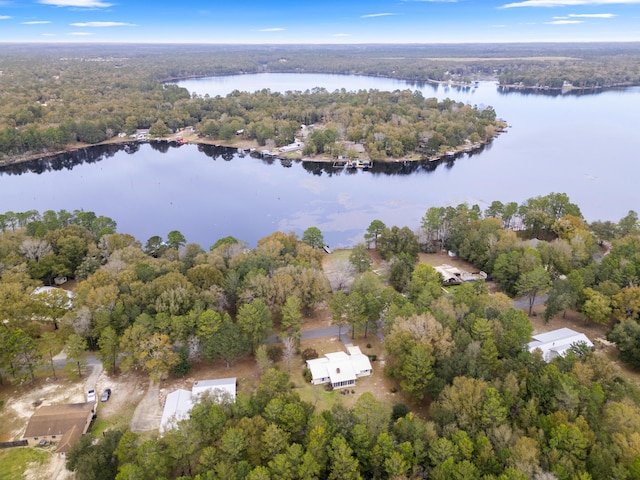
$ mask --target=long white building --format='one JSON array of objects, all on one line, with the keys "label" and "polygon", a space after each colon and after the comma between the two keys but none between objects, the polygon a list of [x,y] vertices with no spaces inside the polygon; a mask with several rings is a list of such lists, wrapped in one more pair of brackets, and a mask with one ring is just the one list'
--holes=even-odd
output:
[{"label": "long white building", "polygon": [[560,356],[565,356],[572,346],[582,343],[590,347],[594,346],[592,342],[583,334],[572,330],[568,328],[562,328],[560,329],[531,336],[534,340],[528,344],[528,351],[533,352],[536,350],[541,350],[544,361],[549,362],[554,358]]}]

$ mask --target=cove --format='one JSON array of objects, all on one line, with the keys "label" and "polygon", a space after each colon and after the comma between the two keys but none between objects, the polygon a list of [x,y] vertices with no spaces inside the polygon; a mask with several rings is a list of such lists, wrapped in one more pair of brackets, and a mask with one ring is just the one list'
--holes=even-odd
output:
[{"label": "cove", "polygon": [[276,230],[302,232],[310,226],[318,226],[331,247],[349,246],[361,241],[364,230],[374,218],[387,224],[417,228],[427,208],[467,202],[485,207],[494,200],[522,202],[528,198],[553,192],[564,192],[580,206],[587,220],[619,220],[631,209],[638,210],[639,196],[636,185],[640,173],[635,143],[638,115],[632,106],[640,104],[640,87],[588,95],[547,95],[500,91],[493,82],[481,82],[477,88],[457,89],[453,87],[409,84],[396,80],[369,77],[302,74],[261,74],[191,80],[178,83],[198,95],[225,95],[235,89],[253,91],[265,88],[283,92],[321,87],[331,91],[338,89],[421,90],[425,97],[449,98],[477,105],[491,105],[512,127],[481,151],[439,164],[406,164],[376,165],[369,171],[332,170],[331,166],[312,162],[286,163],[240,155],[233,149],[193,145],[141,144],[127,153],[122,146],[102,146],[0,170],[0,210],[5,211],[85,209],[116,219],[119,232],[131,233],[144,243],[152,234],[164,237],[175,228],[206,249],[221,237],[232,235],[253,245],[260,239]]}]

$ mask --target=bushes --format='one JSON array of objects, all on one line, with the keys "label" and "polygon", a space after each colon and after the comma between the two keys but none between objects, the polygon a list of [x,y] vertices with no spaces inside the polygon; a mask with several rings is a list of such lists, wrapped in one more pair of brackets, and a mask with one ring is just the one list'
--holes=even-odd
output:
[{"label": "bushes", "polygon": [[269,344],[267,347],[267,356],[273,363],[277,363],[282,359],[283,353],[282,349],[280,346],[273,344]]},{"label": "bushes", "polygon": [[319,356],[316,350],[312,348],[307,348],[301,354],[303,361],[305,361],[318,358]]}]

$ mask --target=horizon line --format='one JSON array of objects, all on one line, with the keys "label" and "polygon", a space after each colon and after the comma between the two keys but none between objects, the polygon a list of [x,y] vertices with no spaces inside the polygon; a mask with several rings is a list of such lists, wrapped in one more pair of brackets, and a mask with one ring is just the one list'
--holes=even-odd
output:
[{"label": "horizon line", "polygon": [[218,42],[196,41],[183,42],[143,41],[88,41],[66,40],[28,40],[18,41],[0,40],[0,44],[11,44],[15,45],[24,44],[51,44],[96,45],[172,45],[176,46],[193,45],[223,45],[246,46],[341,46],[364,45],[380,46],[387,45],[411,46],[432,45],[459,45],[482,44],[499,44],[503,45],[514,44],[584,44],[588,43],[595,44],[601,44],[640,43],[640,39],[634,40],[619,40],[517,40],[501,41],[497,40],[487,41],[464,41],[458,42],[454,41],[444,42],[311,42],[307,43],[303,42],[280,42],[276,43],[270,42]]}]

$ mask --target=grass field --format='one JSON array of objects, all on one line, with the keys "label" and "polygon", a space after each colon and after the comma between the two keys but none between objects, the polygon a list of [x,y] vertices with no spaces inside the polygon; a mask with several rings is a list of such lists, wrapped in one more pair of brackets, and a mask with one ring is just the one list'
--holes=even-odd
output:
[{"label": "grass field", "polygon": [[0,480],[14,480],[23,478],[26,469],[34,464],[42,465],[50,459],[50,453],[45,450],[41,450],[28,447],[23,447],[19,448],[13,448],[4,450],[0,450]]}]

